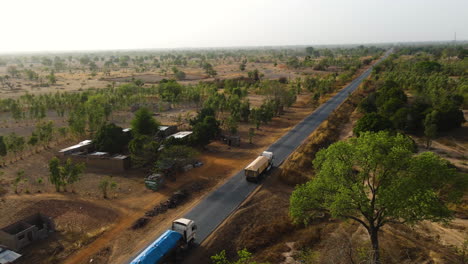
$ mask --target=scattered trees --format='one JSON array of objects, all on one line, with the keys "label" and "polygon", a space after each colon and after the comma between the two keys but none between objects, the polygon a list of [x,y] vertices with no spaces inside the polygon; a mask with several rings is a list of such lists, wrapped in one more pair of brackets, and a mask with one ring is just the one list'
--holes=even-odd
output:
[{"label": "scattered trees", "polygon": [[176,67],[174,66],[172,69],[173,72],[176,79],[179,80],[184,80],[186,76],[185,72],[181,71]]},{"label": "scattered trees", "polygon": [[413,154],[414,146],[410,139],[400,134],[393,136],[386,132],[382,131],[377,133],[363,133],[360,137],[335,143],[326,149],[319,151],[313,163],[316,170],[316,178],[296,188],[290,199],[290,214],[296,222],[302,222],[306,224],[315,216],[323,212],[327,212],[336,217],[354,220],[366,228],[370,237],[373,250],[372,255],[372,263],[380,263],[379,231],[386,223],[415,223],[423,220],[436,221],[447,221],[452,217],[452,213],[448,206],[449,202],[458,201],[466,189],[466,183],[458,177],[454,169],[449,166],[448,162],[429,152],[422,153],[418,155]]},{"label": "scattered trees", "polygon": [[217,72],[216,72],[211,64],[207,62],[203,63],[202,67],[205,71],[206,74],[211,77],[215,77],[217,74]]},{"label": "scattered trees", "polygon": [[[404,60],[397,60],[398,55],[391,56],[376,68],[374,77],[376,92],[371,94],[360,103],[360,110],[366,113],[377,113],[384,118],[390,120],[394,129],[416,134],[424,134],[426,138],[426,144],[429,148],[431,138],[435,138],[440,132],[447,131],[461,126],[465,120],[461,108],[465,103],[464,88],[466,84],[465,78],[450,78],[451,74],[463,74],[457,71],[452,72],[454,64],[449,64],[444,60],[433,60],[443,53],[442,47],[434,49],[430,48],[424,50],[432,55],[424,54]],[[418,48],[403,48],[398,54],[412,54],[416,50],[422,50]],[[410,93],[414,99],[408,101],[405,93]],[[370,118],[366,114],[363,118]]]},{"label": "scattered trees", "polygon": [[64,165],[61,165],[60,161],[56,156],[49,161],[49,181],[54,185],[57,192],[61,192],[62,187],[64,191],[67,191],[66,187],[80,180],[80,175],[84,172],[85,168],[85,164],[81,163],[77,164],[74,164],[71,159],[67,159]]}]

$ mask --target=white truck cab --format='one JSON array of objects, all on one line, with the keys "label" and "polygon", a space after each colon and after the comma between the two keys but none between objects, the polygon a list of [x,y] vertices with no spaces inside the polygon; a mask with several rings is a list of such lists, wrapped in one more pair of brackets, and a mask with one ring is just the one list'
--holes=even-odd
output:
[{"label": "white truck cab", "polygon": [[273,165],[274,156],[273,152],[265,151],[263,151],[261,156],[264,156],[268,158],[269,160],[269,164],[267,168],[267,170],[270,170]]},{"label": "white truck cab", "polygon": [[190,244],[194,242],[196,234],[197,226],[194,221],[189,219],[184,218],[180,218],[174,221],[173,221],[171,229],[179,233],[183,236],[184,241],[186,244]]}]

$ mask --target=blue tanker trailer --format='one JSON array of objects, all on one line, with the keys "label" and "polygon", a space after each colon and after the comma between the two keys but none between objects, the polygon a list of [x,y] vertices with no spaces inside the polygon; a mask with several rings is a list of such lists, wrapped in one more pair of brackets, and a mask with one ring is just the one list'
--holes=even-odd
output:
[{"label": "blue tanker trailer", "polygon": [[172,258],[176,257],[176,254],[187,249],[194,243],[197,227],[194,221],[189,219],[181,218],[174,221],[170,230],[166,231],[141,252],[138,256],[131,261],[130,264],[160,264],[164,263]]}]

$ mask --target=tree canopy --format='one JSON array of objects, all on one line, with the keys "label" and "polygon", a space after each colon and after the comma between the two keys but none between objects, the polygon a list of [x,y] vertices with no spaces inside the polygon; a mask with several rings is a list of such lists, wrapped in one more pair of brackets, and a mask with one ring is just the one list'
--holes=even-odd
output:
[{"label": "tree canopy", "polygon": [[106,152],[112,153],[112,154],[121,152],[128,143],[130,138],[123,132],[122,128],[112,123],[108,124],[104,124],[97,132],[93,140],[94,145],[96,150]]},{"label": "tree canopy", "polygon": [[132,133],[135,135],[135,134],[140,135],[144,135],[153,136],[158,131],[159,127],[160,124],[153,118],[152,112],[148,109],[143,107],[138,110],[135,114],[134,118],[131,122]]},{"label": "tree canopy", "polygon": [[393,136],[387,132],[383,131],[376,133],[363,133],[360,137],[338,142],[325,149],[319,151],[313,163],[316,170],[316,178],[296,188],[290,199],[290,214],[295,221],[306,223],[319,213],[327,212],[335,217],[355,220],[366,228],[370,236],[373,249],[373,263],[380,263],[379,254],[378,233],[381,227],[388,223],[413,223],[424,220],[437,221],[447,221],[452,217],[452,213],[448,206],[449,202],[458,201],[466,189],[466,177],[462,177],[444,160],[429,151],[417,155],[413,155],[413,142],[408,138],[400,134]]},{"label": "tree canopy", "polygon": [[68,158],[64,165],[60,165],[60,161],[56,156],[50,160],[49,165],[49,173],[50,171],[49,178],[50,182],[55,186],[57,192],[61,191],[61,186],[66,192],[66,185],[72,184],[80,180],[80,175],[84,172],[85,168],[85,163],[74,163]]}]

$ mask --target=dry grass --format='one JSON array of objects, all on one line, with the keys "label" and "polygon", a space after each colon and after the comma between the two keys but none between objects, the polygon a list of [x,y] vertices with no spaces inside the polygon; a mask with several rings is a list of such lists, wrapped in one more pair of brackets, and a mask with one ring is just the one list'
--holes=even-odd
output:
[{"label": "dry grass", "polygon": [[306,142],[293,153],[284,164],[280,179],[285,183],[292,186],[303,183],[314,176],[312,161],[319,150],[327,147],[338,140],[342,129],[344,125],[349,122],[351,114],[361,100],[369,93],[361,90],[355,93],[334,111],[327,120],[320,125],[308,138]]}]

